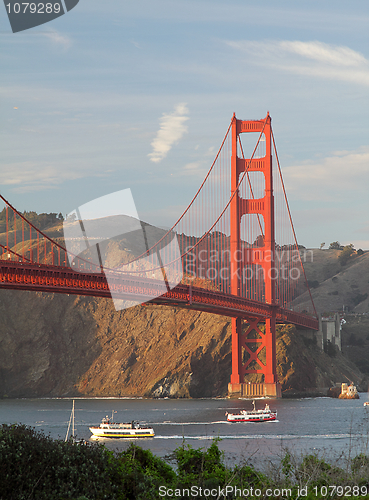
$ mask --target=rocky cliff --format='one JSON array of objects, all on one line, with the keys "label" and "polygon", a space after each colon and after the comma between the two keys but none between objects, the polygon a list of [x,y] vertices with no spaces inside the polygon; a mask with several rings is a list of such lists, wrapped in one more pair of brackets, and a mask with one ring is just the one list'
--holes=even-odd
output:
[{"label": "rocky cliff", "polygon": [[[209,314],[172,308],[147,305],[116,312],[111,300],[74,296],[0,290],[0,397],[83,396],[209,397],[226,395],[231,369],[231,328],[229,319]],[[279,328],[277,341],[278,357],[278,375],[284,391],[302,391],[330,386],[335,383],[350,380],[358,384],[362,378],[360,371],[339,353],[332,358],[318,349],[313,341],[290,325]]]}]

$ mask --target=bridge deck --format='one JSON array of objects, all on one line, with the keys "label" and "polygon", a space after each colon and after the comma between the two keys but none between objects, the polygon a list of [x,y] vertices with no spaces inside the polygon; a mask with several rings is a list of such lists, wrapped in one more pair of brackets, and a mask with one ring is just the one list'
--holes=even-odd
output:
[{"label": "bridge deck", "polygon": [[111,298],[111,290],[115,299],[120,299],[186,308],[231,317],[240,317],[244,319],[255,318],[262,320],[271,316],[271,311],[275,308],[277,323],[291,323],[300,327],[318,330],[318,320],[311,316],[283,308],[279,306],[255,301],[225,293],[181,284],[158,297],[158,289],[159,283],[141,278],[120,275],[115,284],[110,278],[109,285],[104,273],[85,273],[77,272],[72,269],[55,266],[3,261],[0,264],[0,288],[6,289],[27,290]]}]

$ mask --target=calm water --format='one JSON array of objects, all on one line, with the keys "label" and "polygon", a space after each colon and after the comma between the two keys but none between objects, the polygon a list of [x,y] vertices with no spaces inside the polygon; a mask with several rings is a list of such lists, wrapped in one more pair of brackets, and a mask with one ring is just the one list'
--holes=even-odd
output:
[{"label": "calm water", "polygon": [[[285,447],[296,453],[312,451],[318,451],[328,458],[336,456],[343,451],[354,456],[361,452],[369,452],[369,408],[362,405],[367,399],[368,394],[361,394],[360,400],[341,400],[329,398],[317,398],[292,400],[288,399],[268,401],[272,409],[278,409],[278,420],[273,422],[257,423],[226,423],[225,412],[252,408],[250,400],[208,399],[186,400],[164,400],[110,398],[98,399],[75,399],[75,424],[77,437],[89,440],[91,436],[88,427],[93,424],[99,424],[102,418],[115,410],[114,421],[127,422],[134,420],[153,425],[156,437],[138,441],[141,447],[147,448],[157,455],[163,457],[173,452],[183,441],[195,448],[209,446],[213,437],[218,437],[222,439],[218,447],[225,451],[226,461],[232,463],[250,459],[253,464],[273,456],[277,458]],[[72,399],[16,399],[14,400],[0,400],[0,423],[22,423],[42,430],[53,438],[65,439],[72,406]],[[100,439],[109,448],[115,450],[124,450],[129,444],[126,440],[112,439]],[[256,400],[257,408],[263,408],[266,400]]]}]

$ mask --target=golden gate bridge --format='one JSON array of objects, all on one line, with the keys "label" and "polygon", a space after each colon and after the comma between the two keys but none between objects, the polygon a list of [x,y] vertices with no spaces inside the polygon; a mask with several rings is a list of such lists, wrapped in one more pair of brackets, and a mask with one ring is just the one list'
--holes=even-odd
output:
[{"label": "golden gate bridge", "polygon": [[[318,330],[317,315],[308,285],[288,203],[269,113],[264,119],[243,121],[233,116],[217,154],[201,185],[186,209],[169,231],[161,233],[154,241],[149,234],[145,253],[122,257],[109,266],[99,266],[91,256],[91,248],[76,256],[72,263],[62,235],[50,237],[45,230],[40,230],[2,196],[5,207],[5,216],[0,244],[0,288],[95,296],[187,308],[230,317],[232,321],[232,372],[228,390],[231,395],[277,397],[281,395],[277,377],[276,354],[276,325],[290,323],[302,328]],[[294,305],[294,299],[305,292],[310,296],[311,306],[299,312]],[[260,382],[251,384],[247,380],[248,374],[258,374]],[[244,134],[252,138],[250,150],[245,151]],[[159,254],[165,263],[165,270],[170,269],[170,276],[165,273],[157,258]],[[170,242],[176,237],[179,251],[175,252]],[[109,253],[108,243],[98,251]]]}]

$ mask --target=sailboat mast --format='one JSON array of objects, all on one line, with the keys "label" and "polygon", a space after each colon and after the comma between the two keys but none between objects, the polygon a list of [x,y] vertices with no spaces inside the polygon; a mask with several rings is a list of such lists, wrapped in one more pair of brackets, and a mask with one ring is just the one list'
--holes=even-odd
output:
[{"label": "sailboat mast", "polygon": [[73,400],[72,411],[72,433],[73,439],[75,436],[75,412],[74,414],[75,408],[75,400]]},{"label": "sailboat mast", "polygon": [[72,407],[72,411],[70,417],[67,431],[65,439],[65,443],[68,440],[69,432],[71,424],[72,422],[72,435],[73,439],[75,436],[75,421],[74,414],[75,406],[75,402],[73,399]]}]

